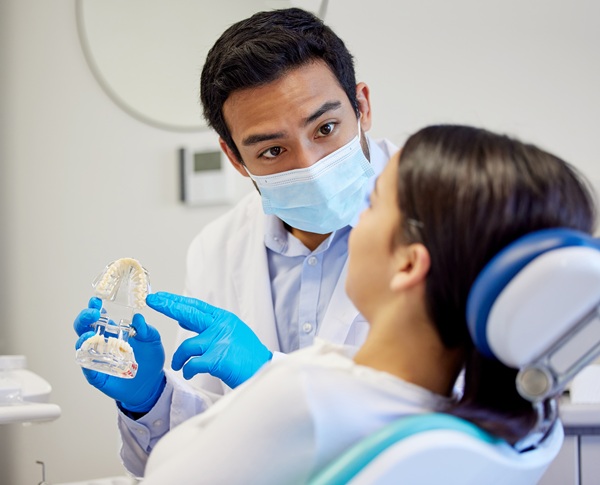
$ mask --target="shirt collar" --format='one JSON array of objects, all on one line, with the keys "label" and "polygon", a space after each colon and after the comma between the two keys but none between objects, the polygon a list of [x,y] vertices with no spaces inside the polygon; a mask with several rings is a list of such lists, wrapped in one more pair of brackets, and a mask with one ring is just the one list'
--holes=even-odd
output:
[{"label": "shirt collar", "polygon": [[312,252],[298,239],[285,228],[284,224],[279,218],[274,215],[265,215],[265,232],[264,236],[265,246],[272,251],[282,255],[290,257],[299,256],[307,256],[311,254],[317,254],[327,250],[335,240],[344,236],[350,229],[349,225],[334,232],[326,239]]}]

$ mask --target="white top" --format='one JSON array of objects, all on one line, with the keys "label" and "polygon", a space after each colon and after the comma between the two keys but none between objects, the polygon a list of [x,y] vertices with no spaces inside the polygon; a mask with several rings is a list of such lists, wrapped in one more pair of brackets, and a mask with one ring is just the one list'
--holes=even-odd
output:
[{"label": "white top", "polygon": [[354,443],[402,416],[445,409],[450,400],[386,373],[355,364],[352,358],[354,348],[330,344],[317,339],[314,346],[291,354],[288,358],[268,364],[252,379],[224,397],[206,412],[183,423],[164,437],[151,454],[146,469],[145,485],[171,483],[184,484],[287,484],[304,483],[314,474]]}]

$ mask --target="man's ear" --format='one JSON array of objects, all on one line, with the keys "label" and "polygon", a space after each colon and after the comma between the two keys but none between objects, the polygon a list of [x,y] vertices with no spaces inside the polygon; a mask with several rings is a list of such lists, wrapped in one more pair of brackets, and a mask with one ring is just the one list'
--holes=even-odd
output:
[{"label": "man's ear", "polygon": [[249,177],[249,175],[242,163],[237,157],[233,151],[222,138],[219,138],[219,144],[222,150],[228,158],[230,162],[239,173],[245,177]]},{"label": "man's ear", "polygon": [[360,112],[361,116],[360,122],[362,131],[364,132],[368,131],[371,127],[372,121],[371,115],[370,94],[368,86],[363,82],[359,82],[356,87],[356,96],[358,104],[358,108]]},{"label": "man's ear", "polygon": [[424,282],[430,268],[430,256],[427,248],[422,244],[418,243],[414,243],[407,246],[399,246],[396,250],[393,258],[394,272],[390,284],[390,288],[393,292],[404,290]]}]

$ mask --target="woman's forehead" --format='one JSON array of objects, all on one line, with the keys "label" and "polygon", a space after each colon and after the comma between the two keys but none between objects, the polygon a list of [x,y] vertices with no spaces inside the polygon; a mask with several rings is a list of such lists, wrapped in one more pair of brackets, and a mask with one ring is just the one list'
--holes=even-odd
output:
[{"label": "woman's forehead", "polygon": [[379,185],[378,191],[392,191],[392,193],[395,193],[396,184],[399,159],[399,153],[401,152],[396,152],[389,160],[381,175],[378,178],[376,185]]}]

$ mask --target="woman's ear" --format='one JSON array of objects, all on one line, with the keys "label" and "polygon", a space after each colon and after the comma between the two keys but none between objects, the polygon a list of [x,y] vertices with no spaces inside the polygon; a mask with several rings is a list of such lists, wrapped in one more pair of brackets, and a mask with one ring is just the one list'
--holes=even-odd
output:
[{"label": "woman's ear", "polygon": [[430,256],[428,250],[423,244],[418,243],[414,243],[407,246],[398,246],[393,257],[394,272],[390,284],[390,288],[393,292],[404,290],[424,282],[430,267]]}]

